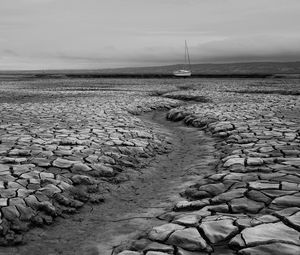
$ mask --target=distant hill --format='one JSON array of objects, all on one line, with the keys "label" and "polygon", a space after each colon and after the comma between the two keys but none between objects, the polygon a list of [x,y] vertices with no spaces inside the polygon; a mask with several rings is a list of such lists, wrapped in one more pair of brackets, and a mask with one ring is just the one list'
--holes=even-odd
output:
[{"label": "distant hill", "polygon": [[[86,70],[53,70],[19,71],[0,71],[0,80],[23,79],[28,79],[37,78],[41,79],[54,78],[91,78],[114,77],[124,78],[129,77],[155,78],[156,77],[171,77],[174,70],[182,69],[183,65],[177,65],[142,67],[114,68],[108,69]],[[274,77],[300,78],[300,61],[298,62],[260,62],[238,63],[210,64],[192,64],[192,77],[251,77],[255,78]]]}]

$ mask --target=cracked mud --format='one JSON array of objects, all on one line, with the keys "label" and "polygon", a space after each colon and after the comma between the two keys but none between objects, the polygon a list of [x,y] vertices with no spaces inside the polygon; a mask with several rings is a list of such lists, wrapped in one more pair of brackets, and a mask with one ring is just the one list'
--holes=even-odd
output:
[{"label": "cracked mud", "polygon": [[[1,82],[0,163],[1,207],[0,252],[4,254],[51,254],[93,254],[152,255],[174,254],[178,255],[207,254],[297,254],[299,250],[300,193],[299,98],[299,85],[297,80],[206,80],[202,79],[180,80],[99,80],[49,80]],[[292,93],[281,93],[283,87]],[[158,109],[171,109],[164,113]]]}]

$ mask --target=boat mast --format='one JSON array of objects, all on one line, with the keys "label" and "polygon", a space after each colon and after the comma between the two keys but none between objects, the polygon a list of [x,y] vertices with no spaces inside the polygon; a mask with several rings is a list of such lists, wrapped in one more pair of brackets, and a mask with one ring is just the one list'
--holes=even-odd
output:
[{"label": "boat mast", "polygon": [[[185,62],[184,63],[186,67],[187,61],[187,55],[186,44],[186,40],[185,43],[185,54],[184,58],[185,56],[184,60]],[[183,68],[185,68],[184,66]]]},{"label": "boat mast", "polygon": [[189,68],[191,72],[191,67],[189,53],[187,43],[185,39],[185,60],[187,55],[187,57],[189,65]]}]

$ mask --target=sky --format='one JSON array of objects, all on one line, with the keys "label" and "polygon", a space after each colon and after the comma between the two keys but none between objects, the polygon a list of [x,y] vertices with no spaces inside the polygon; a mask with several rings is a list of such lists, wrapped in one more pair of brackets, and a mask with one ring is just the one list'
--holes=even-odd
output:
[{"label": "sky", "polygon": [[257,61],[300,61],[300,0],[294,0],[0,0],[0,70],[64,69],[88,69],[175,64],[184,62],[184,41],[187,40],[192,63],[252,62]]}]

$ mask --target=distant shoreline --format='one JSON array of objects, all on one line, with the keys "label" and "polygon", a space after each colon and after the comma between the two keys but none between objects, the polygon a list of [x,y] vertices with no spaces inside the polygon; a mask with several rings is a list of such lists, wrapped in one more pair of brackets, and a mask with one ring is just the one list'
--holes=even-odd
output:
[{"label": "distant shoreline", "polygon": [[47,79],[92,79],[105,78],[128,79],[132,78],[149,79],[183,79],[206,78],[238,78],[263,78],[268,79],[275,78],[281,78],[300,79],[300,74],[263,74],[259,73],[257,74],[253,73],[249,74],[192,74],[192,76],[187,78],[178,78],[171,74],[150,74],[152,73],[146,74],[122,74],[88,73],[34,73],[28,74],[22,73],[6,74],[0,73],[0,81],[19,80],[24,80]]},{"label": "distant shoreline", "polygon": [[[81,78],[177,78],[173,76],[173,71],[183,69],[182,65],[178,64],[177,65],[142,67],[112,68],[110,69],[79,69],[46,70],[30,70],[0,71],[0,79],[21,79],[62,79],[66,78],[70,79]],[[300,78],[300,61],[296,62],[256,62],[213,64],[192,64],[191,66],[192,74],[191,79],[196,78]]]},{"label": "distant shoreline", "polygon": [[[65,77],[66,78],[168,78],[181,79],[185,79],[183,78],[173,76],[175,75],[169,74],[150,74],[145,73],[143,74],[65,74],[61,76],[61,78]],[[193,74],[192,76],[187,79],[198,78],[267,78],[273,76],[269,74]],[[36,78],[41,78],[44,76],[42,75],[37,75],[38,77]],[[47,78],[47,74],[43,77]]]}]

